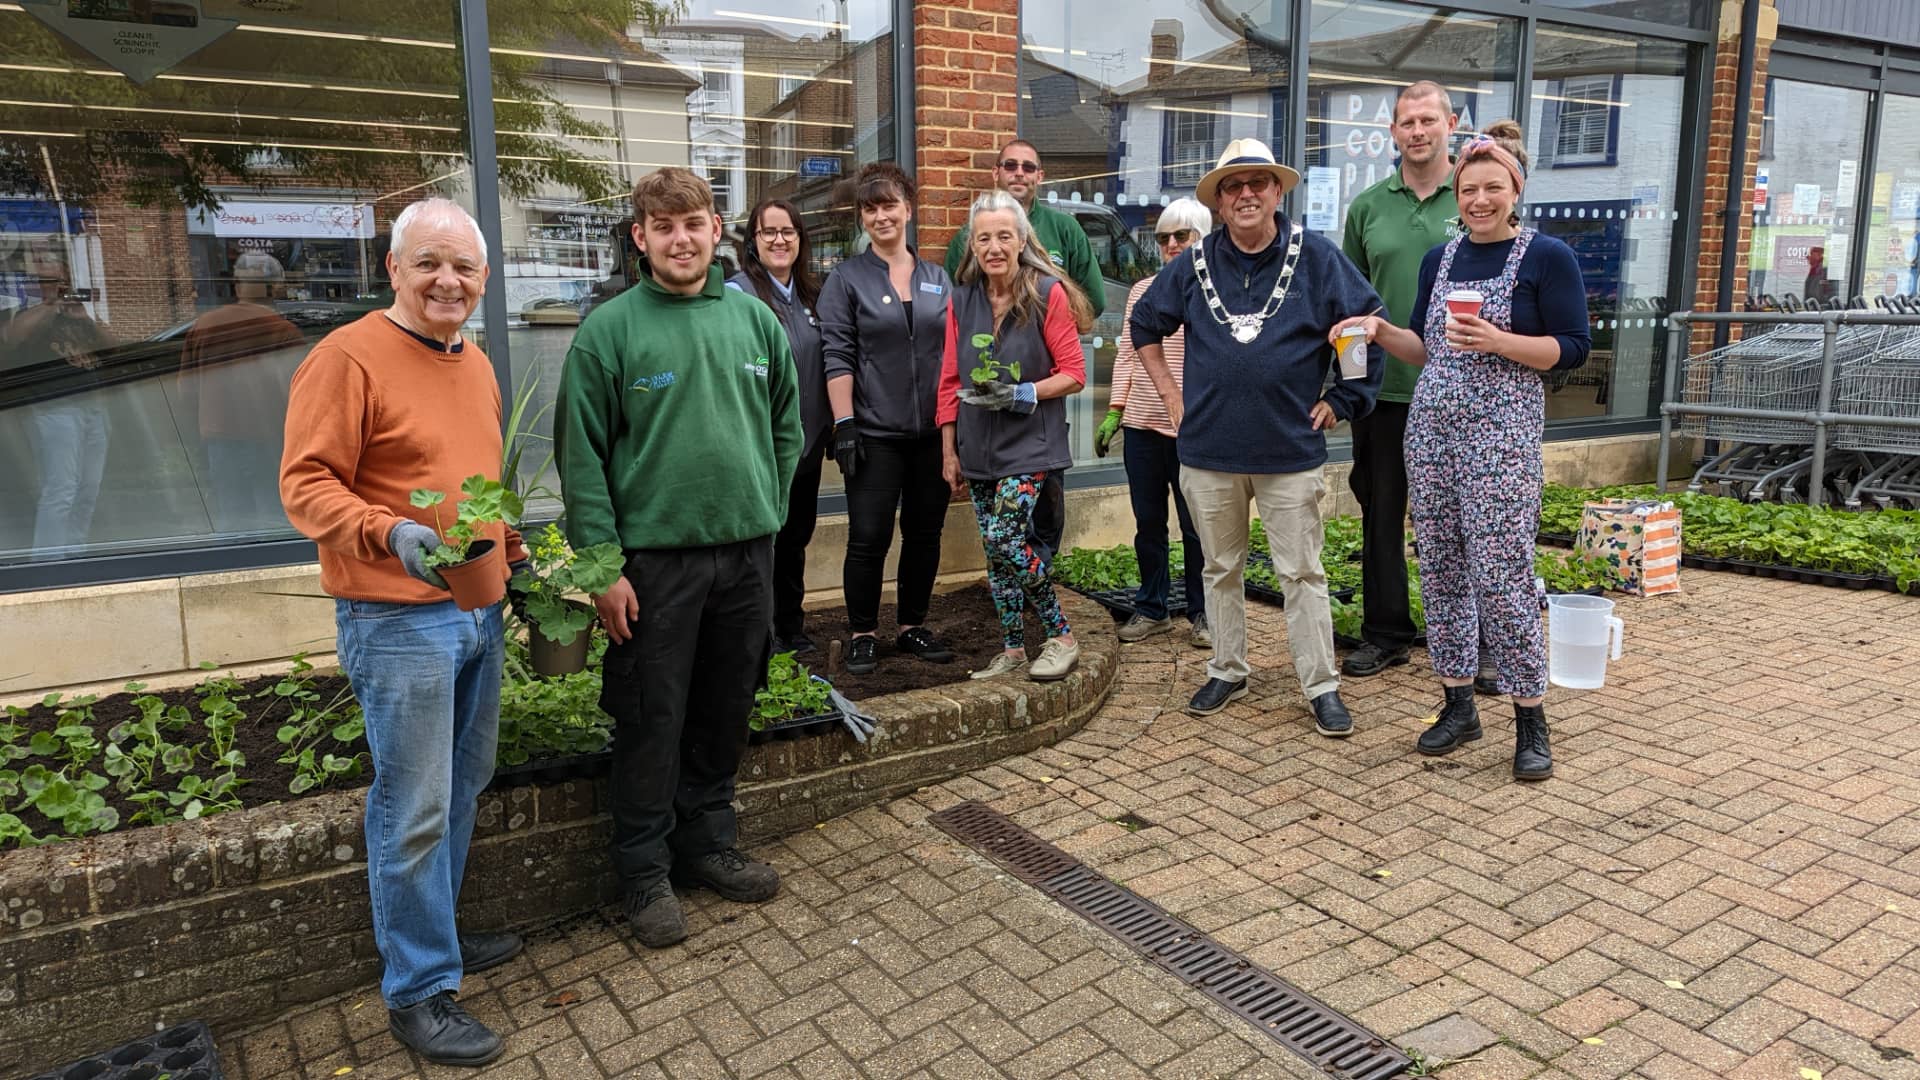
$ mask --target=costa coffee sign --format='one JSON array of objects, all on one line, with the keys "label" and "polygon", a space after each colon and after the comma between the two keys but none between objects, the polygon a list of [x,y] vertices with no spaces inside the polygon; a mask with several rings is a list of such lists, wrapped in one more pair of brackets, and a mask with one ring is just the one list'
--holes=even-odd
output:
[{"label": "costa coffee sign", "polygon": [[189,232],[225,238],[269,238],[286,239],[347,238],[370,239],[375,235],[373,207],[369,204],[339,203],[261,202],[228,200],[216,210],[199,209],[193,212],[189,224]]}]

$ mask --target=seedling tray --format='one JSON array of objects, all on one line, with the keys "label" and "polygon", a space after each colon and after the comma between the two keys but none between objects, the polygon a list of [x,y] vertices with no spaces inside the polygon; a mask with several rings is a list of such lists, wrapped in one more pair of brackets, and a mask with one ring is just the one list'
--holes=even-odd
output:
[{"label": "seedling tray", "polygon": [[173,1080],[222,1080],[223,1075],[211,1034],[205,1022],[191,1021],[93,1056],[86,1057],[32,1078],[36,1080],[151,1080],[163,1076]]},{"label": "seedling tray", "polygon": [[827,734],[840,725],[841,719],[837,712],[784,719],[756,731],[749,730],[749,744],[756,745],[774,741],[783,741]]},{"label": "seedling tray", "polygon": [[497,767],[487,790],[500,790],[532,784],[551,784],[584,779],[589,779],[608,774],[613,753],[609,749],[589,753],[531,760],[522,764]]},{"label": "seedling tray", "polygon": [[[1137,584],[1114,589],[1100,590],[1088,590],[1060,583],[1066,588],[1095,601],[1113,613],[1117,621],[1123,621],[1137,612],[1135,598],[1138,588]],[[1186,600],[1183,581],[1177,578],[1170,583],[1167,607],[1169,617],[1185,614]]]}]

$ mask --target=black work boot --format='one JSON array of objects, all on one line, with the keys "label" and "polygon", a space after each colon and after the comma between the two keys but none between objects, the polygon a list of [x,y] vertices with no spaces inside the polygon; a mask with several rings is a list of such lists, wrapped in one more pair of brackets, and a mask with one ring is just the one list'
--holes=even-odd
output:
[{"label": "black work boot", "polygon": [[465,1066],[480,1066],[492,1061],[502,1053],[504,1045],[500,1037],[461,1007],[451,991],[442,991],[424,1000],[405,1007],[389,1009],[389,1030],[396,1039],[428,1061],[437,1064]]},{"label": "black work boot", "polygon": [[625,897],[625,914],[635,938],[648,948],[666,948],[685,940],[687,936],[687,927],[682,907],[668,880],[662,879],[648,886],[630,890]]},{"label": "black work boot", "polygon": [[1418,737],[1417,748],[1420,753],[1432,756],[1447,754],[1466,743],[1481,738],[1482,732],[1474,699],[1474,686],[1444,687],[1445,703],[1435,723]]},{"label": "black work boot", "polygon": [[1517,780],[1541,780],[1552,777],[1553,771],[1548,727],[1543,705],[1523,705],[1515,704],[1516,739],[1512,773]]}]

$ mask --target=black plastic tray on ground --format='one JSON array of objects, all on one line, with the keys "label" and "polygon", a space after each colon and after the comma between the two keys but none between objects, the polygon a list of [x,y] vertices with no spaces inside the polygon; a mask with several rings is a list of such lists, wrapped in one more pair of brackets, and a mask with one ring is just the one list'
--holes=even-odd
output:
[{"label": "black plastic tray on ground", "polygon": [[[1136,613],[1135,595],[1139,586],[1133,585],[1109,590],[1086,590],[1060,581],[1061,586],[1095,601],[1110,611],[1117,620],[1123,621]],[[1170,584],[1167,608],[1169,616],[1184,615],[1187,608],[1183,581],[1176,577]]]},{"label": "black plastic tray on ground", "polygon": [[220,1080],[223,1076],[212,1036],[205,1022],[192,1021],[37,1075],[31,1080],[155,1080],[163,1076],[173,1080]]},{"label": "black plastic tray on ground", "polygon": [[533,760],[518,765],[498,766],[487,789],[498,790],[531,784],[550,784],[597,777],[609,772],[612,755],[609,749],[594,752]]},{"label": "black plastic tray on ground", "polygon": [[836,713],[790,718],[776,722],[756,731],[749,731],[749,744],[759,744],[827,734],[840,724],[840,716]]}]

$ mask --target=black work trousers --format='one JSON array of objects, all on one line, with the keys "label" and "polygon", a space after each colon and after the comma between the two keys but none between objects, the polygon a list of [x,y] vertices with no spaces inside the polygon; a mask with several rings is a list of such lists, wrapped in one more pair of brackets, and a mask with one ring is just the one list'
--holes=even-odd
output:
[{"label": "black work trousers", "polygon": [[1363,515],[1363,639],[1383,649],[1409,648],[1415,636],[1409,602],[1405,533],[1409,498],[1404,446],[1409,404],[1379,400],[1370,414],[1351,423],[1353,463],[1348,482]]},{"label": "black work trousers", "polygon": [[624,891],[646,887],[666,876],[676,858],[692,858],[736,845],[735,776],[747,742],[749,716],[757,688],[764,683],[770,641],[772,545],[770,536],[718,546],[630,551],[624,574],[638,596],[639,614],[628,642],[609,646],[604,658],[601,706],[614,720],[611,785],[612,863]]},{"label": "black work trousers", "polygon": [[794,637],[803,631],[806,553],[816,527],[819,489],[827,440],[823,438],[812,454],[800,460],[790,488],[787,517],[774,541],[773,564],[773,625],[775,634],[783,639]]},{"label": "black work trousers", "polygon": [[911,439],[863,439],[864,456],[854,476],[845,481],[849,533],[843,567],[843,586],[852,633],[876,632],[885,561],[892,542],[897,510],[902,547],[896,575],[898,624],[911,627],[925,621],[940,560],[941,537],[952,491],[942,476],[942,448],[939,433]]}]

